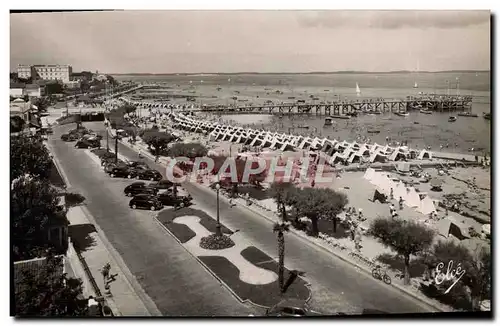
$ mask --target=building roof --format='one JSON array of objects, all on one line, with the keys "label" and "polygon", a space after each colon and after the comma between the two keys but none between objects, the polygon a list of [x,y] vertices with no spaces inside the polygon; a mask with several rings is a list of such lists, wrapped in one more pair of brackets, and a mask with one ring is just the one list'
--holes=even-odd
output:
[{"label": "building roof", "polygon": [[26,85],[23,83],[10,83],[10,87],[11,89],[18,88],[25,88]]},{"label": "building roof", "polygon": [[25,89],[38,90],[40,89],[40,85],[36,84],[27,84],[25,87]]}]

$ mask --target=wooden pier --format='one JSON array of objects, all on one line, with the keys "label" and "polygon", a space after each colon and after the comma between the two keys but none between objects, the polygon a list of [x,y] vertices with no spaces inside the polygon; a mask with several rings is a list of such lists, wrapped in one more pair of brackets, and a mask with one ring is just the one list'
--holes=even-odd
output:
[{"label": "wooden pier", "polygon": [[414,110],[426,109],[430,111],[443,112],[470,111],[472,106],[472,96],[458,96],[433,95],[414,97],[409,96],[405,99],[398,100],[381,98],[347,101],[323,103],[292,103],[249,105],[204,105],[194,108],[173,108],[169,102],[141,103],[147,107],[169,107],[173,110],[179,111],[200,112],[210,112],[222,114],[254,114],[289,115],[301,114],[310,115],[328,116],[351,115],[357,113],[403,113]]}]

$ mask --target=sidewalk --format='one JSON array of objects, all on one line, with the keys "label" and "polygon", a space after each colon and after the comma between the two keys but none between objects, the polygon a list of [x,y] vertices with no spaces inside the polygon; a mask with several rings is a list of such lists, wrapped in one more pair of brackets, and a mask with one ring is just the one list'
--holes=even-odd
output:
[{"label": "sidewalk", "polygon": [[[126,273],[121,269],[119,264],[108,250],[102,238],[103,234],[98,230],[98,226],[91,223],[88,218],[82,207],[77,206],[69,209],[67,215],[70,224],[70,228],[80,226],[80,229],[93,230],[87,234],[81,234],[80,241],[87,243],[87,248],[82,248],[80,252],[87,264],[100,290],[106,298],[106,300],[116,315],[125,316],[145,316],[158,315],[155,312],[151,313],[148,309],[145,304],[127,278]],[[108,261],[111,266],[110,276],[117,274],[115,280],[110,283],[111,295],[106,295],[104,279],[100,271]]]}]

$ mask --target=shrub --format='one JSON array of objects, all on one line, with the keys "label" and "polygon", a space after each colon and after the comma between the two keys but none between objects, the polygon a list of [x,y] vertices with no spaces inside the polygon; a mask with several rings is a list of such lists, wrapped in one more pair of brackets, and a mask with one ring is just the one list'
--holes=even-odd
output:
[{"label": "shrub", "polygon": [[200,241],[200,247],[204,249],[213,250],[220,250],[230,248],[234,246],[235,244],[228,236],[224,235],[218,236],[215,233],[203,238]]},{"label": "shrub", "polygon": [[78,193],[66,193],[65,196],[66,205],[69,207],[71,207],[76,206],[81,204],[85,201],[85,197],[82,195]]}]

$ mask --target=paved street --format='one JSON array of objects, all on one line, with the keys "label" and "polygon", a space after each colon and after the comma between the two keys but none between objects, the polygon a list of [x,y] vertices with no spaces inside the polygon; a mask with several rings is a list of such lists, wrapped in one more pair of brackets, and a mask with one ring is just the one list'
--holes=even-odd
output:
[{"label": "paved street", "polygon": [[[50,143],[73,189],[86,197],[87,208],[140,284],[164,315],[187,316],[232,316],[254,314],[258,313],[255,308],[243,305],[207,271],[175,240],[156,224],[150,211],[131,210],[128,206],[129,199],[123,195],[123,189],[131,180],[119,179],[112,179],[103,172],[100,166],[83,150],[74,149],[74,143],[60,142],[60,135],[66,130],[73,129],[74,125],[56,126]],[[98,127],[88,126],[96,131]]]},{"label": "paved street", "polygon": [[[110,178],[100,171],[100,167],[81,150],[73,150],[70,145],[56,140],[52,142],[73,187],[81,189],[87,200],[87,206],[111,242],[122,256],[127,265],[162,312],[169,314],[195,315],[212,309],[214,315],[232,315],[249,313],[228,292],[191,257],[187,255],[184,249],[173,239],[165,234],[153,221],[150,212],[132,211],[127,207],[127,200],[121,193],[123,189],[130,181]],[[434,311],[431,308],[360,271],[326,252],[321,250],[294,234],[286,234],[286,267],[305,272],[305,279],[310,282],[313,295],[311,305],[317,310],[325,313],[342,312],[351,313],[371,309],[394,313],[400,313]],[[272,257],[277,257],[276,238],[272,231],[272,223],[260,216],[238,207],[229,208],[225,202],[220,201],[222,222],[235,231],[239,229],[249,240]],[[215,217],[216,203],[214,193],[188,184],[184,186],[193,196],[196,204]],[[137,159],[137,154],[127,147],[119,144],[119,153],[131,159]],[[102,123],[87,123],[86,127],[104,134],[104,127]],[[156,166],[158,171],[165,173],[160,166]],[[58,139],[60,132],[56,131],[55,135]],[[155,165],[152,161],[148,160],[149,165]],[[216,295],[218,302],[213,302]]]},{"label": "paved street", "polygon": [[[286,234],[286,263],[287,267],[305,272],[305,279],[310,282],[313,295],[311,303],[317,310],[327,313],[340,312],[359,312],[365,309],[374,309],[394,313],[423,312],[434,311],[436,310],[412,298],[358,270],[351,265],[316,247],[294,234]],[[221,200],[220,205],[222,222],[233,230],[239,229],[249,240],[272,257],[277,257],[276,235],[272,231],[272,223],[262,217],[243,209],[236,207],[231,208]],[[184,186],[194,198],[197,205],[204,207],[206,211],[215,216],[216,212],[215,193],[188,184]],[[119,144],[119,153],[131,159],[137,159],[137,154],[127,147]],[[104,132],[103,124],[93,123],[88,126],[94,130]],[[158,171],[165,173],[164,169],[150,160],[146,160],[151,166],[155,166]]]}]

